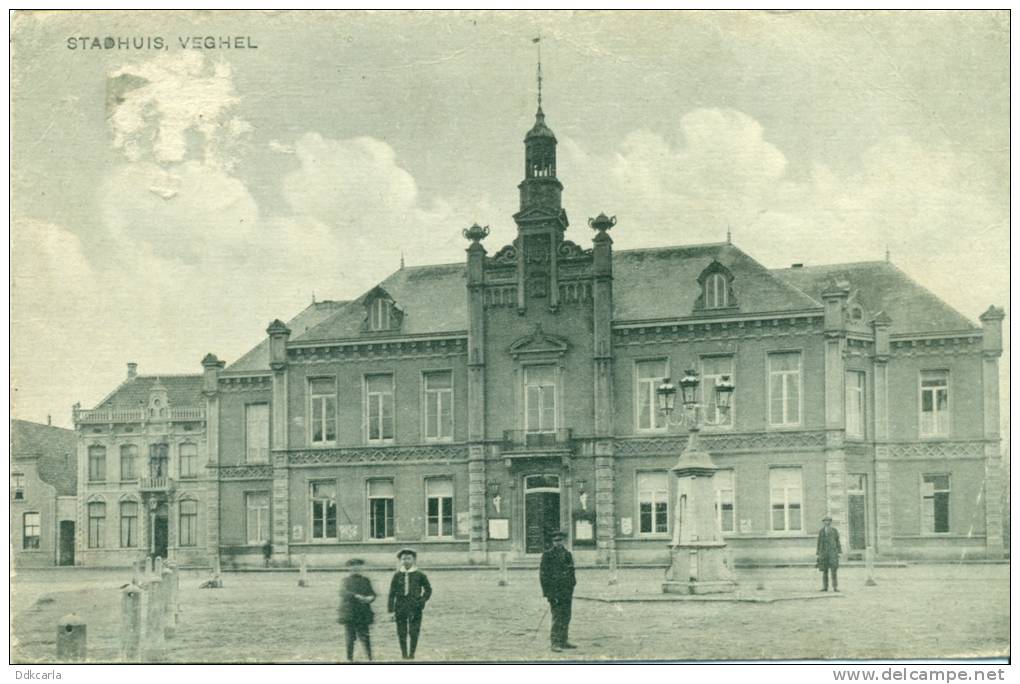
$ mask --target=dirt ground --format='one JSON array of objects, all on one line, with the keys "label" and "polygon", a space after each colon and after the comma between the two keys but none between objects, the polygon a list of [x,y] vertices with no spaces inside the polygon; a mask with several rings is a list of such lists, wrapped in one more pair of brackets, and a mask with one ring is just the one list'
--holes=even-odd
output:
[{"label": "dirt ground", "polygon": [[[841,568],[841,599],[767,603],[606,603],[575,599],[569,638],[579,649],[555,654],[548,649],[549,617],[538,586],[537,570],[513,570],[508,587],[497,586],[498,573],[485,570],[428,571],[435,593],[425,612],[418,661],[655,660],[866,659],[1009,656],[1009,566],[974,564],[877,568],[875,587],[866,587],[863,567]],[[309,588],[298,588],[296,572],[226,573],[222,589],[198,589],[206,573],[182,572],[180,584],[180,623],[175,637],[168,641],[167,660],[175,662],[338,662],[343,658],[342,627],[335,622],[341,573],[311,572]],[[119,588],[131,578],[128,571],[73,569],[25,571],[12,579],[13,663],[54,661],[56,621],[73,610],[87,622],[89,660],[116,661],[120,615]],[[819,588],[821,576],[811,568],[741,570],[736,578],[746,590],[763,582],[768,593]],[[376,660],[399,660],[394,626],[386,614],[384,596],[378,600],[372,635]],[[620,585],[611,591],[657,590],[663,571],[650,569],[621,569]],[[578,570],[578,594],[610,593],[607,570]],[[387,590],[390,572],[368,571],[378,593]]]}]

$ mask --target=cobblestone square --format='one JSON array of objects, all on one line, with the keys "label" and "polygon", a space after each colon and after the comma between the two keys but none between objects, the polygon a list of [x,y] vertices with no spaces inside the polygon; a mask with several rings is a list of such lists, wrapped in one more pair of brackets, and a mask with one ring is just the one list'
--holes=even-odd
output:
[{"label": "cobblestone square", "polygon": [[[876,587],[865,587],[865,570],[859,566],[840,569],[842,599],[828,601],[607,603],[575,599],[570,635],[577,651],[553,654],[548,647],[549,617],[538,586],[537,570],[511,570],[509,586],[497,586],[498,573],[490,570],[427,570],[435,591],[425,613],[418,655],[419,661],[492,661],[599,660],[870,659],[960,657],[1001,657],[1009,655],[1009,565],[960,564],[878,568]],[[335,622],[340,572],[310,572],[310,587],[298,588],[296,572],[226,573],[223,589],[198,589],[206,573],[183,571],[180,584],[180,620],[175,638],[168,640],[168,662],[339,662],[342,658],[342,627]],[[89,659],[108,662],[117,659],[120,587],[130,579],[129,571],[57,569],[21,572],[12,580],[13,662],[44,662],[54,660],[56,621],[73,610],[87,622]],[[819,574],[811,568],[745,569],[737,573],[743,590],[754,590],[761,581],[769,592],[818,590]],[[378,599],[372,637],[376,660],[400,659],[392,624],[385,612],[385,596]],[[662,570],[624,568],[616,592],[660,584]],[[608,571],[579,568],[577,593],[593,594],[608,588]],[[366,571],[379,595],[388,587],[389,571]]]}]

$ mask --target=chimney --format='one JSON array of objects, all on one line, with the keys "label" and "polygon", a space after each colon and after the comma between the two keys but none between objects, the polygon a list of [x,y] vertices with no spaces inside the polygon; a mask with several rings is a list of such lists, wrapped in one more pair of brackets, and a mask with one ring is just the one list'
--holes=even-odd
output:
[{"label": "chimney", "polygon": [[129,380],[134,379],[137,375],[137,370],[138,364],[134,362],[128,362],[127,365],[127,379]]},{"label": "chimney", "polygon": [[47,414],[47,426],[52,426],[52,419],[51,414]]}]

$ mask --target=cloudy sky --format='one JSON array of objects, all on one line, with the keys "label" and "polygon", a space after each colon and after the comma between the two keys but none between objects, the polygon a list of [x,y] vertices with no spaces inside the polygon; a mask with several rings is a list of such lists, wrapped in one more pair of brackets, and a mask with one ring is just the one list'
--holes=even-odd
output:
[{"label": "cloudy sky", "polygon": [[[269,13],[21,13],[12,27],[12,389],[14,417],[70,425],[71,404],[94,405],[123,378],[128,360],[148,374],[198,372],[205,352],[232,362],[263,337],[269,320],[294,316],[312,300],[355,298],[399,266],[402,252],[408,265],[461,261],[466,244],[459,231],[475,221],[491,226],[490,251],[511,240],[523,159],[522,137],[535,116],[535,35],[542,35],[546,120],[560,139],[558,168],[571,225],[567,238],[588,243],[585,219],[602,211],[618,216],[617,249],[722,240],[729,225],[735,243],[770,267],[882,259],[888,246],[895,264],[974,320],[991,303],[1008,306],[1009,110],[1009,19],[1005,11],[952,13],[807,12],[319,14]],[[245,36],[254,49],[192,50],[180,44],[195,36]],[[135,39],[140,49],[93,49],[93,38]]]}]

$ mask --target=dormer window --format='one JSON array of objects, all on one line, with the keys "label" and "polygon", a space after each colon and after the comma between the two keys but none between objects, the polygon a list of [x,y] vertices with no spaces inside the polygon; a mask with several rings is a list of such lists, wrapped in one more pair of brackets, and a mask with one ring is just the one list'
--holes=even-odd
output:
[{"label": "dormer window", "polygon": [[391,296],[380,287],[376,287],[362,299],[366,311],[366,315],[362,325],[362,330],[370,332],[400,330],[404,313]]},{"label": "dormer window", "polygon": [[388,330],[392,328],[391,320],[392,302],[386,299],[381,298],[373,301],[370,312],[370,328],[373,330]]},{"label": "dormer window", "polygon": [[733,275],[725,266],[718,261],[713,260],[702,272],[698,278],[698,282],[701,288],[701,292],[694,305],[695,310],[707,311],[731,308],[735,308],[737,304],[733,286]]}]

